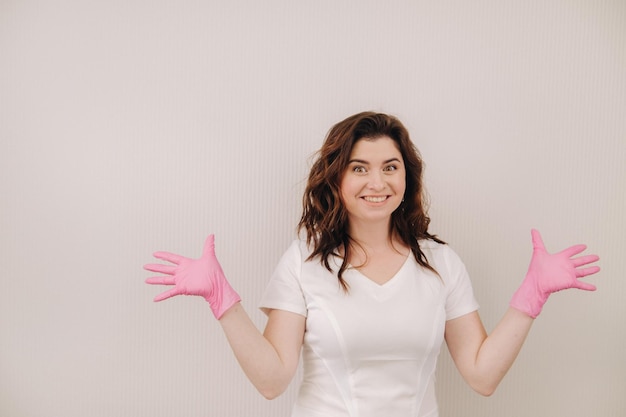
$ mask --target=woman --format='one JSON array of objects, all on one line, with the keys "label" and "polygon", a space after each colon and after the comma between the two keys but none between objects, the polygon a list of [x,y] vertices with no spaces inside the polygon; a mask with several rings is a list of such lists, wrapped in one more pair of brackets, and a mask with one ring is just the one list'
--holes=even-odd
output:
[{"label": "woman", "polygon": [[332,127],[310,172],[299,228],[307,239],[294,241],[279,262],[260,305],[269,318],[263,334],[258,331],[240,304],[239,296],[229,285],[214,254],[213,236],[208,237],[202,258],[195,260],[164,252],[155,252],[155,257],[174,263],[169,266],[151,263],[144,268],[166,275],[147,279],[148,283],[175,286],[154,299],[158,301],[180,294],[204,296],[217,317],[244,372],[266,399],[279,396],[293,379],[302,353],[304,375],[292,417],[438,416],[433,379],[439,350],[444,338],[458,370],[470,386],[482,395],[491,395],[512,364],[549,294],[569,287],[595,291],[595,287],[577,279],[600,271],[597,266],[582,267],[600,259],[594,255],[572,258],[586,248],[581,244],[552,255],[547,253],[538,231],[532,230],[533,254],[527,275],[511,301],[509,310],[489,336],[483,327],[466,269],[460,259],[443,241],[429,233],[422,183],[422,162],[404,126],[395,117],[366,111],[348,118]]}]

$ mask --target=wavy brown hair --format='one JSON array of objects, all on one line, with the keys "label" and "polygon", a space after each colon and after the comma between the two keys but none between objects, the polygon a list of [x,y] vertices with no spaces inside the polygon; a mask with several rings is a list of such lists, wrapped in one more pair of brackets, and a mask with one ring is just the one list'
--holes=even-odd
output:
[{"label": "wavy brown hair", "polygon": [[356,142],[363,139],[371,140],[386,136],[394,140],[402,155],[406,171],[406,188],[402,204],[391,214],[390,235],[395,236],[404,244],[410,248],[418,264],[436,273],[419,246],[419,239],[428,239],[444,244],[442,240],[428,232],[430,220],[427,214],[427,202],[422,183],[423,163],[419,152],[410,139],[408,131],[398,119],[389,115],[372,112],[361,112],[338,123],[331,128],[312,166],[303,198],[303,212],[298,227],[298,231],[306,230],[307,244],[313,249],[308,261],[319,256],[324,267],[332,272],[329,258],[338,257],[342,259],[342,263],[337,273],[342,288],[347,291],[349,287],[342,277],[348,266],[351,250],[351,243],[355,243],[349,233],[348,215],[340,195],[340,183],[348,165],[351,152]]}]

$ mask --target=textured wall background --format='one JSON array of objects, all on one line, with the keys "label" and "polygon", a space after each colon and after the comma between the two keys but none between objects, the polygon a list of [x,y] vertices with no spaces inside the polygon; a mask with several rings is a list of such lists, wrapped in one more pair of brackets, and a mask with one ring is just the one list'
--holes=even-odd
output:
[{"label": "textured wall background", "polygon": [[395,114],[406,122],[427,163],[426,183],[432,198],[432,230],[449,242],[464,259],[471,274],[486,326],[493,329],[525,273],[531,250],[529,228],[538,227],[552,252],[581,241],[602,256],[603,273],[591,279],[600,289],[592,294],[570,291],[551,298],[513,369],[492,398],[481,398],[464,385],[445,351],[441,357],[438,384],[442,417],[617,416],[626,415],[625,305],[626,103],[626,4],[622,1],[392,1],[230,1],[0,1],[0,264],[3,270],[0,297],[0,415],[13,417],[158,416],[288,416],[297,383],[282,397],[272,402],[262,400],[240,370],[205,302],[183,297],[155,305],[151,300],[158,290],[142,283],[148,275],[140,269],[157,249],[198,256],[207,233],[215,232],[219,260],[260,328],[265,318],[255,308],[277,260],[293,238],[308,161],[332,124],[357,111],[378,110]]}]

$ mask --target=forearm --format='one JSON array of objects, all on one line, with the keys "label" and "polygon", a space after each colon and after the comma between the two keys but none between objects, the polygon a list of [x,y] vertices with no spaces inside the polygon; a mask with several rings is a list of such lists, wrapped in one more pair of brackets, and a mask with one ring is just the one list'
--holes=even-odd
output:
[{"label": "forearm", "polygon": [[148,264],[143,267],[147,270],[164,274],[146,279],[147,284],[169,285],[174,287],[155,297],[155,301],[161,301],[174,296],[183,295],[191,295],[202,296],[209,304],[215,316],[220,322],[237,359],[245,373],[257,389],[267,398],[273,398],[281,394],[289,384],[298,365],[305,325],[305,316],[279,310],[271,310],[265,332],[261,334],[240,304],[240,297],[228,282],[215,254],[214,235],[209,235],[205,241],[202,256],[196,260],[172,253],[160,251],[153,254],[157,258],[170,262],[173,265],[155,264]]},{"label": "forearm", "polygon": [[493,393],[512,365],[519,353],[534,321],[530,316],[510,307],[491,334],[483,340],[476,358],[474,375],[475,381],[475,389],[483,395],[489,395]]},{"label": "forearm", "polygon": [[596,266],[584,267],[600,259],[595,255],[575,257],[585,249],[585,245],[576,245],[555,254],[548,254],[538,231],[532,229],[533,253],[528,271],[522,283],[511,299],[510,307],[491,335],[487,335],[477,312],[470,313],[446,322],[446,341],[454,361],[464,378],[474,390],[484,395],[491,395],[512,365],[518,354],[529,332],[535,317],[539,315],[544,304],[551,293],[571,288],[593,291],[596,287],[592,284],[581,281],[580,278],[597,273],[601,269]]},{"label": "forearm", "polygon": [[276,349],[270,342],[258,329],[251,320],[239,302],[225,313],[219,321],[238,362],[246,375],[252,383],[263,396],[269,399],[274,398],[281,394],[289,384],[294,374],[297,363],[293,365],[292,361],[282,359]]}]

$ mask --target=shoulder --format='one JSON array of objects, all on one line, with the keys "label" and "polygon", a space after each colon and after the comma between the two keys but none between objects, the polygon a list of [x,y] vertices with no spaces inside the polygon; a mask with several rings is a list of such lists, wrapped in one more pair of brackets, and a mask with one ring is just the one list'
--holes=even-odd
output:
[{"label": "shoulder", "polygon": [[306,241],[298,238],[293,240],[285,252],[283,256],[284,257],[286,256],[298,259],[302,262],[310,256],[311,251]]},{"label": "shoulder", "polygon": [[301,264],[306,253],[306,242],[304,242],[299,239],[294,239],[287,248],[284,252],[280,260],[279,265],[289,264],[292,265]]},{"label": "shoulder", "polygon": [[431,249],[439,249],[439,248],[447,246],[448,245],[442,244],[430,239],[420,239],[419,241],[419,245],[422,250]]},{"label": "shoulder", "polygon": [[430,265],[440,274],[441,278],[447,281],[460,274],[465,274],[465,266],[462,260],[452,247],[447,244],[443,244],[430,240],[420,240],[420,247],[427,259]]},{"label": "shoulder", "polygon": [[283,254],[279,263],[279,267],[287,267],[293,271],[300,271],[304,263],[309,263],[308,260],[312,252],[309,246],[305,240],[297,238],[293,240]]},{"label": "shoulder", "polygon": [[458,258],[458,256],[454,251],[448,244],[444,244],[428,239],[421,239],[419,243],[420,248],[427,258],[429,262],[441,261],[447,259],[451,257]]},{"label": "shoulder", "polygon": [[[284,253],[283,257],[290,257],[295,259],[299,259],[300,263],[305,264],[303,263],[321,265],[320,258],[319,254],[312,258],[313,250],[312,246],[308,244],[306,240],[301,238],[297,238],[292,241],[290,245]],[[339,267],[340,264],[334,256],[330,256],[329,261],[332,266]]]}]

